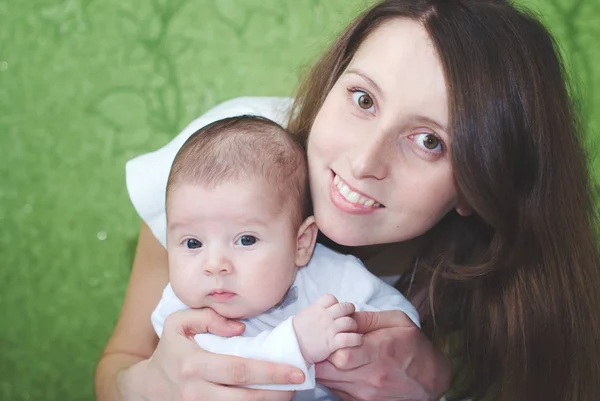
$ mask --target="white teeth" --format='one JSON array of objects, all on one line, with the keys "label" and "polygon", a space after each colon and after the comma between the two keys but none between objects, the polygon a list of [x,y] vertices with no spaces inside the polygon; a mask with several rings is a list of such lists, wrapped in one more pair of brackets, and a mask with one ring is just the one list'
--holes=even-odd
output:
[{"label": "white teeth", "polygon": [[348,197],[352,191],[349,188],[349,187],[344,184],[340,182],[340,184],[338,184],[338,189],[341,194],[346,198],[348,198]]},{"label": "white teeth", "polygon": [[347,201],[351,203],[363,205],[369,207],[377,208],[381,205],[372,199],[365,197],[352,190],[336,175],[333,181],[339,192]]},{"label": "white teeth", "polygon": [[350,194],[346,196],[346,198],[349,202],[354,203],[359,203],[359,200],[360,196],[358,193],[354,192],[350,192]]}]

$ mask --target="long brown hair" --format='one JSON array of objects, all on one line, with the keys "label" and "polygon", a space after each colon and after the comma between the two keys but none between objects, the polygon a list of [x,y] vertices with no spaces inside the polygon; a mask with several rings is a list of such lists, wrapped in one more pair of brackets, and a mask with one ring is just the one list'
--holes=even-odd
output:
[{"label": "long brown hair", "polygon": [[306,78],[295,101],[288,128],[307,139],[312,124],[327,95],[365,38],[386,20],[402,17],[420,21],[430,34],[444,69],[449,96],[451,142],[449,152],[458,194],[474,211],[469,218],[450,212],[423,239],[424,248],[418,251],[417,278],[428,287],[429,319],[425,329],[429,336],[456,360],[453,398],[562,401],[600,399],[600,273],[596,231],[596,216],[582,135],[568,90],[564,68],[555,42],[540,22],[529,13],[501,0],[386,0],[372,6],[347,27]]}]

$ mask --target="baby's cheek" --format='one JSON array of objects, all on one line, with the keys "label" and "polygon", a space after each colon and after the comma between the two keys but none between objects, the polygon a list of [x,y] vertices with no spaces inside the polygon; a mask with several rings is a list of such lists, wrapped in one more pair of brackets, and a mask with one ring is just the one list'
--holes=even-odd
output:
[{"label": "baby's cheek", "polygon": [[268,283],[264,283],[262,286],[258,286],[268,290],[260,293],[266,302],[264,306],[268,309],[276,305],[281,302],[289,289],[293,282],[293,277],[286,275],[272,275]]},{"label": "baby's cheek", "polygon": [[200,284],[182,269],[178,269],[178,270],[170,272],[170,282],[174,292],[181,301],[192,308],[197,308],[206,306],[202,304],[203,295],[202,289]]}]

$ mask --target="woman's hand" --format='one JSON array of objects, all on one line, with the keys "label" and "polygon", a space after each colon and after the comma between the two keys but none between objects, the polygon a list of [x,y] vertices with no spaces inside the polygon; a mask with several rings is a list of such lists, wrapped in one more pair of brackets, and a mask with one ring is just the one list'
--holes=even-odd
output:
[{"label": "woman's hand", "polygon": [[259,390],[236,387],[254,384],[280,384],[301,383],[305,380],[301,371],[289,366],[205,352],[195,344],[193,338],[195,334],[208,332],[222,336],[240,335],[244,330],[243,324],[225,319],[211,309],[201,310],[186,310],[175,313],[167,318],[160,342],[151,357],[122,372],[120,378],[120,388],[125,400],[180,400],[184,401],[201,400],[243,400],[288,401],[293,397],[293,392]]},{"label": "woman's hand", "polygon": [[363,333],[363,344],[358,347],[341,349],[332,354],[328,360],[316,365],[316,375],[318,382],[326,386],[336,393],[344,401],[408,400],[421,401],[438,400],[449,386],[451,375],[450,361],[436,349],[404,313],[397,311],[386,311],[382,312],[358,312],[353,315],[358,325],[358,332]]}]

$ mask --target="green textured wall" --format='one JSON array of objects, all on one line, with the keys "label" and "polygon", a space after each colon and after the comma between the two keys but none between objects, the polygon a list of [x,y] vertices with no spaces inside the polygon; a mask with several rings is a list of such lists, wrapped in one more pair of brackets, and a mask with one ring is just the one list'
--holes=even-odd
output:
[{"label": "green textured wall", "polygon": [[[163,145],[193,118],[220,101],[240,95],[292,95],[298,73],[323,49],[328,40],[358,11],[371,2],[364,0],[60,0],[1,0],[0,5],[0,259],[0,400],[93,400],[92,382],[93,368],[116,318],[128,277],[139,220],[130,206],[124,186],[124,162],[130,158]],[[591,145],[600,133],[600,53],[596,39],[600,36],[600,0],[539,0],[531,2],[557,35],[576,76]]]}]

